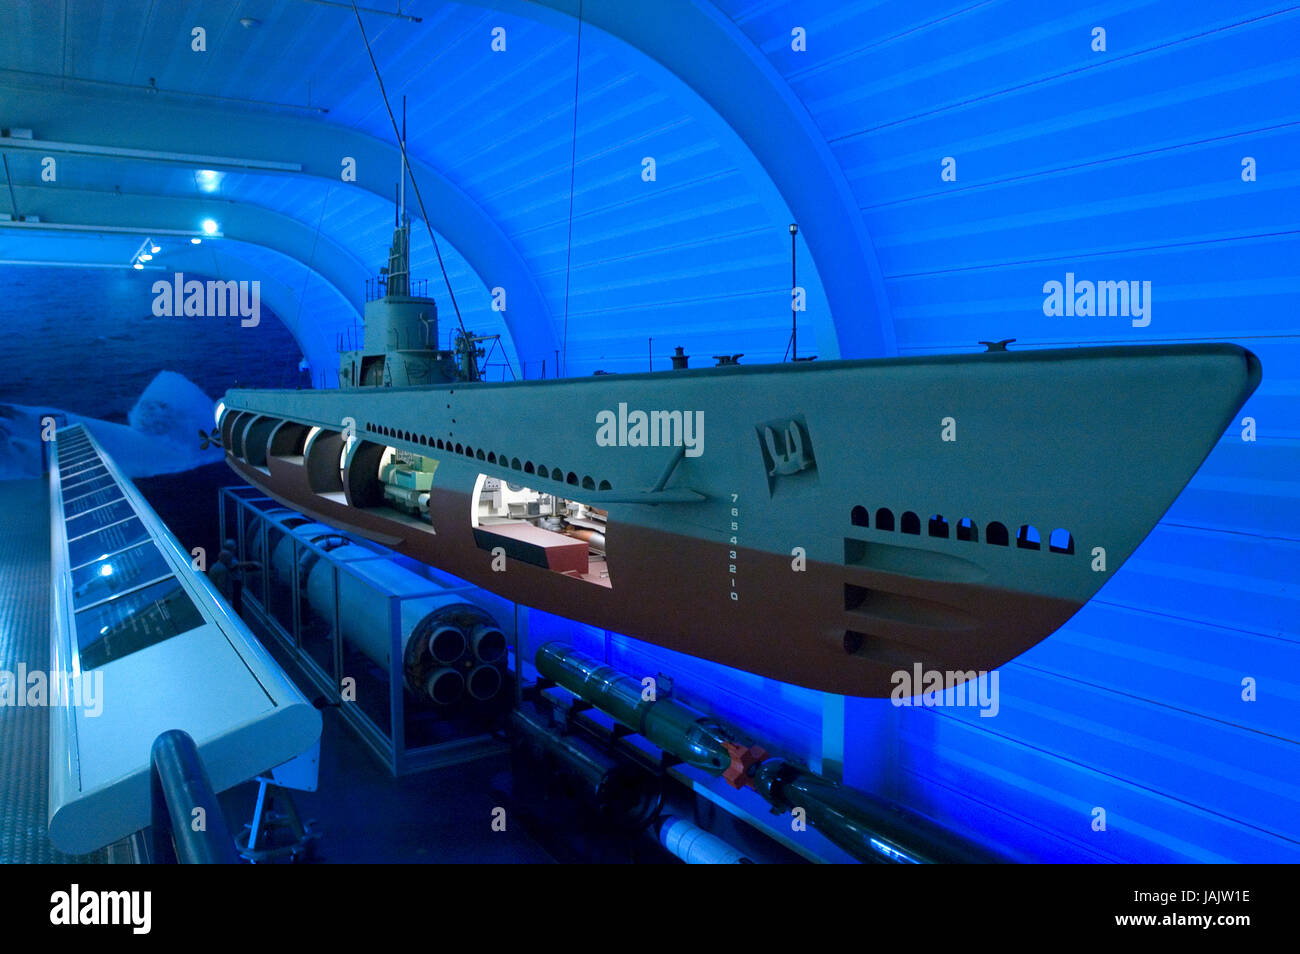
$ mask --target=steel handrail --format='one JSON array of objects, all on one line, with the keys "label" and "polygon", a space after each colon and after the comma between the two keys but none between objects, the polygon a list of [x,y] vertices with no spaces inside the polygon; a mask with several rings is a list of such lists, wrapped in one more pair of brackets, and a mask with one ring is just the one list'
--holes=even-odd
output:
[{"label": "steel handrail", "polygon": [[[240,858],[194,740],[183,730],[169,730],[156,737],[151,750],[151,837],[152,859],[154,864],[236,864]],[[199,817],[203,822],[196,827]]]}]

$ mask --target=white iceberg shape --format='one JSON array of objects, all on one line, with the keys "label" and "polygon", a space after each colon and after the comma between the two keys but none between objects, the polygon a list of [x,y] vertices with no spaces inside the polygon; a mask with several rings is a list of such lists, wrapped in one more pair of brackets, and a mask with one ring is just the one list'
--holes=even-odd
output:
[{"label": "white iceberg shape", "polygon": [[128,415],[129,426],[45,407],[0,404],[0,480],[39,476],[41,455],[41,418],[52,414],[69,424],[82,423],[129,478],[181,472],[223,459],[219,447],[201,451],[199,430],[210,431],[214,428],[214,401],[183,375],[163,370],[152,380]]}]

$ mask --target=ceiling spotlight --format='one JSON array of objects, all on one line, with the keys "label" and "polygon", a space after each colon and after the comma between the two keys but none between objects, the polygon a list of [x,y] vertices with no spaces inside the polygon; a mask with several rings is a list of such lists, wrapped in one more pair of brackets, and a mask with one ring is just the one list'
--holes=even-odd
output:
[{"label": "ceiling spotlight", "polygon": [[240,25],[246,29],[250,29],[259,25],[260,25],[261,21],[255,18],[249,17],[241,17],[239,20]]},{"label": "ceiling spotlight", "polygon": [[197,237],[192,237],[190,240],[191,244],[196,245],[201,244],[201,238]]},{"label": "ceiling spotlight", "polygon": [[160,246],[156,245],[151,245],[150,250],[151,254],[156,254],[161,251]]},{"label": "ceiling spotlight", "polygon": [[218,226],[214,219],[204,219],[201,224],[201,228],[205,234],[210,236],[215,234],[218,230]]},{"label": "ceiling spotlight", "polygon": [[154,253],[160,250],[151,237],[146,237],[141,243],[129,260],[129,264],[138,271],[144,269],[142,263],[151,260],[153,256],[150,250],[151,248]]},{"label": "ceiling spotlight", "polygon": [[222,173],[207,169],[197,171],[196,176],[196,180],[200,189],[205,192],[212,192],[216,191],[222,178]]}]

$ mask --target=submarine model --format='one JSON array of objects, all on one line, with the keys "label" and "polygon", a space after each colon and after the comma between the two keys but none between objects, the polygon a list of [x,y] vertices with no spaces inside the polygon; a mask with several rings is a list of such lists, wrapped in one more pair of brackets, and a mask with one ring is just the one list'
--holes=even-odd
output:
[{"label": "submarine model", "polygon": [[985,353],[748,365],[724,357],[716,367],[690,368],[679,347],[670,371],[498,382],[480,381],[478,341],[461,329],[451,350],[440,350],[435,299],[411,294],[408,220],[399,210],[389,261],[365,309],[362,347],[341,352],[338,389],[229,391],[217,406],[217,432],[229,465],[239,476],[290,508],[470,581],[512,601],[767,677],[841,695],[889,697],[900,673],[920,666],[956,686],[1021,654],[1063,625],[1133,553],[1206,458],[1260,380],[1260,364],[1251,351],[1226,343],[1007,351],[1001,342]]}]

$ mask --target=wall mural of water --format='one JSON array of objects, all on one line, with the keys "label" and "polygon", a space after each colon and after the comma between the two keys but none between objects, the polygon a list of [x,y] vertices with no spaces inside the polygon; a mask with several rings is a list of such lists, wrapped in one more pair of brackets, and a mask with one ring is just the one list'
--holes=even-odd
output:
[{"label": "wall mural of water", "polygon": [[299,369],[302,353],[289,331],[264,305],[258,326],[243,327],[238,317],[155,317],[152,307],[158,272],[55,266],[0,266],[0,327],[6,334],[0,353],[0,479],[35,477],[40,467],[40,418],[51,411],[85,423],[186,546],[216,547],[216,488],[236,482],[217,449],[200,450],[199,430],[213,428],[212,405],[231,386],[296,388],[309,380]]},{"label": "wall mural of water", "polygon": [[212,426],[211,405],[227,389],[237,384],[253,387],[296,387],[304,379],[298,369],[302,354],[290,333],[266,308],[257,327],[243,327],[237,317],[155,317],[152,308],[157,272],[11,265],[0,270],[6,293],[0,297],[0,327],[8,331],[0,356],[0,475],[17,476],[30,468],[29,452],[37,438],[39,411],[54,410],[107,423],[92,426],[132,476],[199,465],[197,429]]}]

